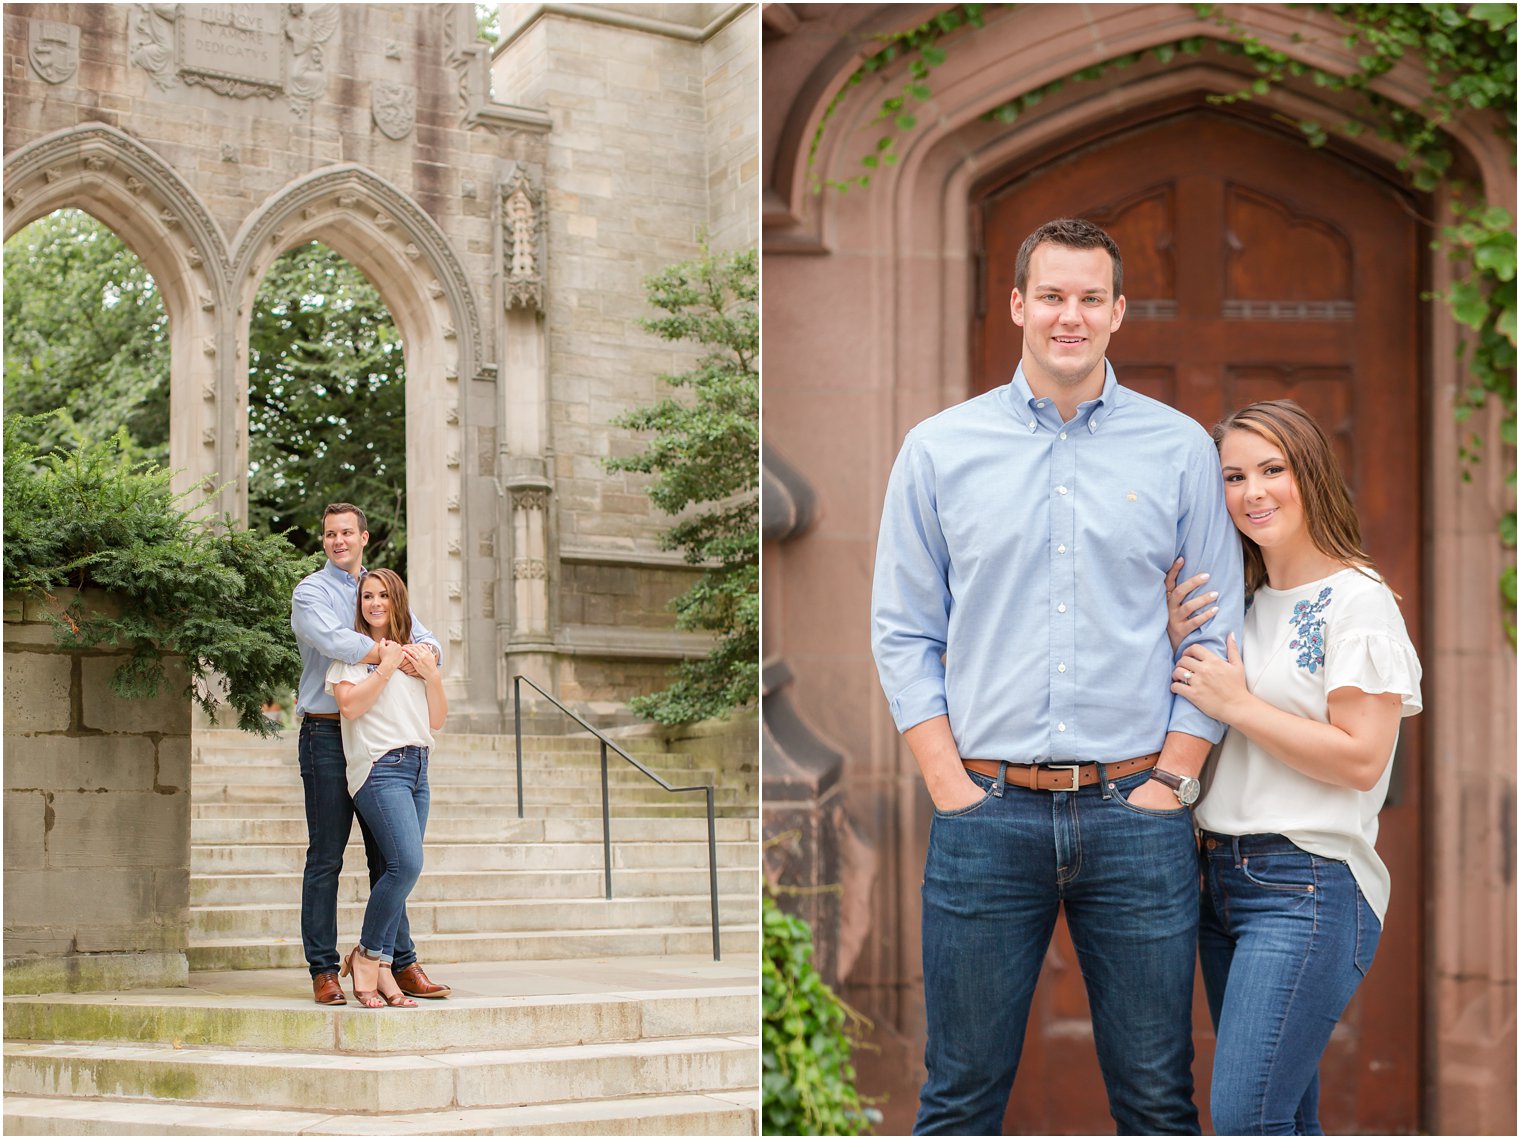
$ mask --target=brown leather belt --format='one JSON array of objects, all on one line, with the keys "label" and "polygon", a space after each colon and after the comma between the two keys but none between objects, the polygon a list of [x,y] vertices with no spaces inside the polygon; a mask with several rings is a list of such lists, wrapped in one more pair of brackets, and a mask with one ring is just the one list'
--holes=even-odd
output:
[{"label": "brown leather belt", "polygon": [[[1075,791],[1078,787],[1096,784],[1099,780],[1098,765],[1095,761],[1080,764],[1050,765],[1007,764],[1006,784],[1032,790],[1053,791]],[[1103,765],[1109,779],[1121,778],[1156,766],[1160,752]],[[967,770],[996,779],[1002,764],[998,761],[963,758],[962,762]]]},{"label": "brown leather belt", "polygon": [[310,718],[328,720],[341,720],[340,713],[319,713],[307,712],[303,714],[305,718]]}]

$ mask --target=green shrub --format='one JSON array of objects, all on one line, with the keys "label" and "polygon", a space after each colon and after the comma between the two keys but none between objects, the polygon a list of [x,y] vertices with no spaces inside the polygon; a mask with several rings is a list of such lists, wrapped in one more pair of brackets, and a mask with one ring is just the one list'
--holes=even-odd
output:
[{"label": "green shrub", "polygon": [[[192,517],[202,504],[187,506],[170,490],[170,472],[153,464],[132,462],[126,434],[39,457],[33,442],[43,417],[9,416],[4,423],[3,579],[5,591],[48,601],[59,643],[71,648],[105,643],[131,652],[112,677],[112,688],[123,698],[154,695],[165,684],[164,657],[179,656],[191,680],[186,693],[214,719],[217,677],[223,680],[242,729],[264,735],[276,730],[260,712],[270,695],[291,690],[299,681],[300,661],[289,625],[291,591],[313,564],[282,537],[235,528],[228,519],[207,524]],[[66,603],[56,592],[89,588],[105,591],[114,604],[91,607],[89,596],[77,592]]]},{"label": "green shrub", "polygon": [[856,1089],[849,1024],[857,1015],[840,1001],[812,965],[813,942],[810,928],[804,919],[785,913],[767,892],[762,898],[763,945],[762,968],[763,1029],[762,1034],[762,1132],[768,1135],[859,1135],[868,1124]]}]

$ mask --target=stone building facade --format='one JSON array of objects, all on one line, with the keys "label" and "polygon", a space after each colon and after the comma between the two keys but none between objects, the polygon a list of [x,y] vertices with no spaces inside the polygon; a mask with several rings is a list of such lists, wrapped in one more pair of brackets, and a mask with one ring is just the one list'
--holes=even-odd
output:
[{"label": "stone building facade", "polygon": [[[921,26],[945,4],[769,4],[763,34],[765,361],[765,833],[802,836],[768,850],[769,871],[806,888],[825,963],[849,1002],[872,1019],[875,1049],[859,1054],[863,1092],[880,1097],[889,1133],[911,1126],[922,1072],[923,1030],[919,887],[932,812],[915,762],[895,731],[870,657],[868,609],[880,506],[893,459],[910,426],[1010,376],[1018,345],[1007,340],[1012,251],[1037,223],[1069,212],[1098,218],[1120,235],[1130,309],[1110,348],[1120,379],[1212,423],[1237,403],[1292,394],[1325,422],[1350,469],[1370,550],[1396,585],[1424,666],[1424,715],[1406,723],[1379,849],[1399,866],[1379,958],[1326,1053],[1323,1100],[1326,1127],[1346,1131],[1512,1134],[1515,1126],[1515,656],[1502,631],[1497,579],[1514,555],[1499,546],[1496,521],[1515,499],[1504,478],[1515,457],[1498,446],[1464,483],[1452,399],[1464,382],[1454,349],[1463,332],[1443,309],[1420,298],[1449,284],[1451,267],[1427,245],[1454,214],[1445,191],[1414,195],[1372,122],[1313,151],[1296,132],[1300,118],[1332,124],[1366,115],[1364,103],[1305,81],[1226,107],[1208,99],[1248,88],[1255,74],[1228,43],[1248,34],[1305,65],[1344,75],[1357,65],[1332,17],[1303,5],[1233,5],[1218,23],[1183,4],[987,5],[984,25],[944,39],[945,59],[924,81],[932,95],[863,190],[814,192],[815,179],[850,179],[882,134],[881,105],[908,81],[904,57],[834,97],[880,37]],[[1008,1129],[1044,1134],[1109,1130],[1076,961],[1058,933],[1037,993]],[[1474,112],[1446,125],[1457,169],[1494,204],[1515,201],[1514,153],[1492,115]],[[1390,104],[1416,107],[1428,91],[1422,65],[1407,59],[1375,84]],[[1205,1090],[1213,1038],[1206,1011],[1195,1009],[1196,1076]],[[1005,123],[988,113],[1064,79]],[[1203,50],[1148,52],[1196,37]],[[1497,441],[1494,415],[1480,429]]]},{"label": "stone building facade", "polygon": [[606,472],[601,461],[640,445],[611,419],[665,393],[657,376],[688,367],[693,353],[639,330],[646,276],[698,255],[703,233],[719,252],[751,245],[758,237],[758,10],[748,5],[506,5],[497,51],[478,39],[473,5],[10,5],[5,8],[4,235],[60,207],[83,208],[116,232],[143,261],[159,285],[171,328],[171,462],[183,487],[218,488],[215,509],[243,517],[247,498],[247,347],[251,308],[263,274],[282,252],[317,239],[357,265],[378,288],[405,343],[409,559],[416,611],[446,638],[448,688],[460,725],[499,730],[513,673],[527,672],[567,699],[607,709],[662,684],[669,663],[707,648],[700,638],[674,631],[666,603],[688,585],[691,570],[658,543],[667,522],[649,508],[640,477]]}]

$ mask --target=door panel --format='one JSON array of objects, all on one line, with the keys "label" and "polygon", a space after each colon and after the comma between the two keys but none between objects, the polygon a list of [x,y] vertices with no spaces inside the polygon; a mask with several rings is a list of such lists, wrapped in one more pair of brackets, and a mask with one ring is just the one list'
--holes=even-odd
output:
[{"label": "door panel", "polygon": [[[991,189],[974,204],[987,249],[980,283],[988,316],[974,332],[975,393],[1008,381],[1020,356],[1020,332],[1006,315],[1018,245],[1040,223],[1061,215],[1088,217],[1110,229],[1124,253],[1128,314],[1109,347],[1121,383],[1182,409],[1207,427],[1233,409],[1258,399],[1293,397],[1316,417],[1329,435],[1353,489],[1367,548],[1397,593],[1412,635],[1419,645],[1421,492],[1418,420],[1419,232],[1411,211],[1393,187],[1342,159],[1222,113],[1194,111],[1120,133]],[[1413,1132],[1419,1121],[1421,988],[1420,741],[1411,731],[1400,747],[1402,798],[1383,811],[1378,849],[1393,873],[1394,895],[1375,965],[1334,1034],[1322,1065],[1322,1118],[1328,1132]],[[1046,959],[1006,1125],[1010,1133],[1107,1132],[1112,1130],[1096,1062],[1081,976],[1063,921]],[[1206,1123],[1213,1036],[1199,979],[1195,1000],[1196,1096]]]}]

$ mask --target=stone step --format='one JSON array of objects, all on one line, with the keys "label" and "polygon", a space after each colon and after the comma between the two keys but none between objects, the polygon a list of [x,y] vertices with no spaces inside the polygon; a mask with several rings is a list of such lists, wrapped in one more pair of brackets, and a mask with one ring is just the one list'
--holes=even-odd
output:
[{"label": "stone step", "polygon": [[[703,1036],[530,1048],[407,1055],[360,1055],[284,1050],[273,1052],[180,1048],[167,1044],[7,1043],[5,1054],[5,1086],[8,1096],[92,1096],[169,1099],[184,1103],[256,1105],[313,1112],[352,1113],[359,1104],[378,1114],[436,1111],[448,1108],[504,1107],[652,1094],[688,1094],[751,1088],[759,1081],[758,1038]],[[354,1010],[363,1014],[396,1016],[399,1010]]]},{"label": "stone step", "polygon": [[491,996],[470,987],[468,974],[448,978],[455,991],[445,1000],[422,1001],[404,1017],[390,1011],[316,1005],[306,998],[304,970],[279,974],[286,987],[280,996],[186,989],[131,990],[110,994],[57,994],[7,997],[4,1007],[5,1042],[122,1044],[163,1043],[185,1048],[377,1054],[496,1050],[691,1036],[695,1025],[706,1035],[746,1035],[755,1032],[760,1013],[756,985],[712,984],[674,989]]},{"label": "stone step", "polygon": [[[221,751],[245,753],[283,752],[293,756],[298,746],[298,733],[294,730],[286,730],[273,737],[257,737],[237,730],[197,729],[194,733],[194,745],[198,751]],[[434,734],[435,744],[441,748],[464,751],[495,752],[515,755],[516,744],[513,733],[464,733],[442,732]],[[574,752],[599,753],[599,741],[588,733],[578,730],[572,734],[524,733],[522,738],[524,754],[543,752]],[[649,754],[690,754],[668,752],[662,740],[654,736],[611,735],[611,739],[624,750],[641,758]]]},{"label": "stone step", "polygon": [[[705,928],[710,922],[710,896],[706,894],[684,897],[661,897],[606,900],[602,898],[449,902],[410,902],[406,912],[414,935],[492,931],[505,932],[596,929],[602,927],[670,927]],[[299,897],[292,897],[286,905],[201,906],[191,909],[191,942],[251,938],[272,938],[296,935],[301,927]],[[719,912],[722,929],[759,923],[758,897],[719,897]],[[348,903],[338,907],[339,929],[358,930],[363,922],[364,904]]]},{"label": "stone step", "polygon": [[[427,836],[433,842],[550,842],[603,841],[601,819],[516,818],[515,814],[462,817],[430,812]],[[195,844],[303,844],[308,840],[304,815],[272,818],[262,817],[197,818],[192,822],[191,841]],[[610,827],[613,841],[707,841],[706,817],[673,819],[619,818]],[[714,830],[718,841],[760,841],[759,819],[716,818]],[[349,849],[362,848],[357,826],[353,828]]]},{"label": "stone step", "polygon": [[[424,864],[437,872],[476,870],[562,870],[602,868],[606,854],[600,841],[515,843],[491,842],[433,842],[424,842]],[[304,842],[281,844],[196,844],[191,847],[191,874],[250,873],[287,873],[303,869],[307,848]],[[611,852],[614,875],[619,868],[688,867],[708,868],[708,844],[688,841],[646,842],[613,840]],[[720,841],[714,847],[718,867],[754,866],[758,861],[758,847],[756,843]]]},{"label": "stone step", "polygon": [[[302,789],[298,778],[273,784],[242,780],[195,786],[192,794],[196,801],[254,804],[279,803],[301,803]],[[592,808],[599,817],[601,812],[600,783],[573,786],[567,783],[524,790],[525,807],[532,807],[537,814],[555,814],[561,804]],[[705,812],[706,796],[700,792],[673,793],[646,781],[645,785],[620,787],[609,793],[612,808],[654,806],[683,807],[690,812]],[[452,798],[458,802],[500,804],[516,813],[516,784],[500,783],[451,784],[434,796],[440,800]],[[740,788],[721,786],[714,789],[714,806],[747,805],[753,809],[753,800]]]},{"label": "stone step", "polygon": [[[305,819],[304,804],[298,799],[288,798],[283,801],[249,803],[192,801],[191,819],[228,818]],[[627,819],[648,818],[680,819],[705,817],[705,800],[701,796],[683,795],[676,798],[692,800],[685,803],[620,803],[614,800],[610,805],[610,817]],[[515,790],[506,801],[495,803],[462,803],[447,797],[431,802],[430,821],[443,817],[468,818],[516,818]],[[600,819],[602,815],[599,792],[585,802],[551,805],[528,800],[525,804],[525,817],[543,819]],[[741,802],[715,802],[715,817],[752,819],[759,814],[753,799]]]},{"label": "stone step", "polygon": [[[420,959],[431,969],[434,964],[544,958],[567,959],[607,957],[625,953],[644,956],[712,954],[710,924],[693,927],[601,928],[593,929],[418,934],[414,939]],[[192,939],[186,953],[191,970],[294,969],[306,964],[298,928],[285,938]],[[720,918],[720,941],[723,955],[758,953],[759,927],[755,924],[723,925]],[[346,932],[340,928],[339,944],[346,947],[357,941],[358,927]]]},{"label": "stone step", "polygon": [[[589,869],[510,870],[442,872],[425,868],[410,896],[410,904],[425,902],[569,898],[601,898],[605,879],[601,868]],[[302,874],[298,872],[283,873],[191,875],[190,905],[284,904],[301,897]],[[709,871],[705,866],[613,871],[613,891],[616,898],[703,894],[709,892]],[[718,868],[719,897],[753,897],[759,888],[758,863],[744,866]],[[370,890],[361,858],[345,861],[347,871],[339,878],[339,903],[366,901]]]},{"label": "stone step", "polygon": [[[267,763],[219,762],[192,765],[192,786],[197,791],[237,783],[261,783],[287,785],[299,790],[302,785],[298,768],[292,757],[289,762]],[[516,770],[512,764],[453,762],[445,758],[429,762],[428,778],[430,786],[460,786],[502,785],[509,787],[515,796]],[[572,764],[546,764],[524,768],[525,799],[538,789],[562,786],[579,788],[600,786],[600,763],[593,758],[591,762]],[[711,768],[676,768],[650,764],[650,769],[672,786],[721,785],[720,773]],[[608,769],[609,788],[659,787],[647,774],[621,763]]]},{"label": "stone step", "polygon": [[8,1095],[5,1100],[4,1129],[6,1135],[106,1135],[110,1136],[231,1135],[439,1135],[708,1136],[758,1134],[759,1095],[755,1092],[726,1092],[703,1095],[651,1096],[504,1108],[491,1108],[368,1116],[332,1115],[305,1111],[204,1106],[166,1102],[54,1099]]}]

